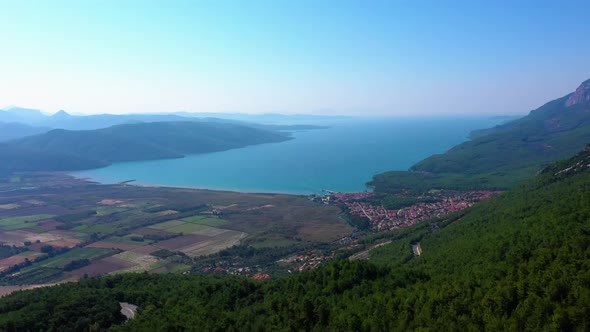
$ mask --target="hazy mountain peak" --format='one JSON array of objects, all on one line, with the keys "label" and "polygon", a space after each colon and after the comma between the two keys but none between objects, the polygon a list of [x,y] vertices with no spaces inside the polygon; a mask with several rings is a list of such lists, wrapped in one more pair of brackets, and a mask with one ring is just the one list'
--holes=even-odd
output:
[{"label": "hazy mountain peak", "polygon": [[589,103],[590,101],[590,79],[582,83],[576,90],[572,95],[570,95],[565,104],[567,107],[583,103]]},{"label": "hazy mountain peak", "polygon": [[63,110],[61,110],[59,111],[54,114],[53,113],[53,117],[69,117],[70,115],[70,114]]}]

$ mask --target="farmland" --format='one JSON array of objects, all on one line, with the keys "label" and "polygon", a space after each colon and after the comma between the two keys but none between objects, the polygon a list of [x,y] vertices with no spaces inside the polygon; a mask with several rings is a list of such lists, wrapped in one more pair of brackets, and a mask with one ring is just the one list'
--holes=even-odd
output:
[{"label": "farmland", "polygon": [[182,273],[199,270],[220,252],[228,248],[249,247],[261,250],[281,247],[280,251],[289,254],[301,248],[335,241],[350,234],[353,229],[339,218],[340,208],[317,204],[299,196],[270,194],[250,194],[204,190],[134,186],[122,184],[101,185],[74,178],[64,174],[49,173],[45,174],[19,174],[20,181],[0,180],[0,286],[50,284],[107,274],[127,272]]}]

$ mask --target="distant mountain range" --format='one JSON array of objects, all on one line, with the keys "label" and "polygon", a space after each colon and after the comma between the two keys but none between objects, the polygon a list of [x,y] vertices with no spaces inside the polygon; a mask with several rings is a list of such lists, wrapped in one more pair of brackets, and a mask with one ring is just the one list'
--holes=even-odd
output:
[{"label": "distant mountain range", "polygon": [[187,154],[221,151],[250,145],[284,141],[291,138],[288,134],[279,132],[228,123],[186,122],[153,122],[118,125],[102,129],[77,131],[60,129],[52,130],[46,133],[10,141],[0,144],[0,153],[3,157],[3,162],[0,166],[0,173],[7,173],[17,171],[53,171],[85,169],[105,166],[112,162],[172,158],[180,158]]},{"label": "distant mountain range", "polygon": [[62,110],[52,115],[47,115],[39,110],[16,107],[13,107],[6,110],[0,111],[0,121],[7,122],[17,122],[33,126],[39,126],[57,129],[84,130],[96,129],[109,127],[115,125],[130,123],[147,122],[182,121],[207,121],[203,119],[190,118],[169,114],[162,115],[156,114],[136,114],[122,115],[106,114],[81,116],[77,115],[71,115]]},{"label": "distant mountain range", "polygon": [[489,129],[477,131],[472,134],[473,139],[456,146],[443,154],[430,156],[411,167],[409,171],[394,171],[376,175],[370,183],[377,191],[388,192],[395,192],[405,189],[426,190],[436,188],[461,189],[474,189],[478,188],[499,189],[509,188],[531,176],[548,164],[571,155],[580,150],[590,141],[590,79],[580,85],[576,91],[558,99],[554,100],[531,112],[527,116]]},{"label": "distant mountain range", "polygon": [[17,107],[11,107],[0,111],[0,122],[25,124],[31,126],[43,127],[56,129],[87,130],[105,128],[115,125],[144,122],[177,122],[181,121],[200,122],[216,122],[240,124],[258,128],[281,130],[297,130],[322,128],[318,126],[306,125],[306,123],[345,118],[346,117],[335,117],[304,115],[291,115],[269,114],[255,115],[249,114],[199,113],[180,112],[176,113],[148,114],[124,114],[120,115],[110,114],[86,115],[72,115],[63,110],[52,115],[48,115],[39,110]]}]

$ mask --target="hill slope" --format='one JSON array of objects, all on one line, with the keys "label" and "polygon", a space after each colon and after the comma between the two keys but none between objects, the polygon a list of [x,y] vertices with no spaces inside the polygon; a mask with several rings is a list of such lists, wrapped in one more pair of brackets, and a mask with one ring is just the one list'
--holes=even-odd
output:
[{"label": "hill slope", "polygon": [[[590,149],[586,150],[573,158],[549,167],[538,177],[508,192],[494,197],[460,213],[390,234],[392,243],[372,250],[370,262],[343,260],[331,265],[291,277],[263,282],[233,277],[131,274],[84,280],[80,283],[16,293],[0,300],[0,325],[7,329],[36,330],[58,328],[64,331],[110,326],[115,331],[154,330],[329,330],[438,330],[442,331],[521,330],[535,331],[550,330],[589,330],[590,323]],[[135,303],[141,308],[135,319],[124,324],[112,326],[122,321],[118,301]],[[422,255],[413,258],[411,244],[421,244]]]},{"label": "hill slope", "polygon": [[[119,125],[102,129],[83,131],[73,131],[57,129],[41,135],[32,136],[8,142],[3,147],[14,152],[23,151],[30,153],[27,157],[31,162],[29,169],[42,170],[64,170],[79,169],[86,161],[93,165],[105,165],[111,162],[171,158],[179,158],[187,154],[220,151],[256,144],[285,141],[289,139],[287,134],[230,124],[191,122],[155,122]],[[18,171],[25,170],[11,164],[22,164],[23,152],[14,156],[14,163],[0,165],[0,172]],[[57,168],[54,158],[58,155],[67,155],[71,157],[63,160]],[[80,161],[75,161],[76,156]]]},{"label": "hill slope", "polygon": [[471,136],[475,138],[454,147],[443,154],[431,156],[411,167],[409,172],[389,172],[376,175],[371,183],[377,191],[392,192],[400,190],[402,186],[411,187],[415,184],[419,190],[437,188],[460,189],[502,189],[510,187],[533,175],[544,166],[573,154],[583,148],[586,142],[590,142],[590,79],[581,84],[575,92],[550,102],[535,110],[525,117],[490,129],[477,131]]},{"label": "hill slope", "polygon": [[107,166],[108,163],[82,157],[66,153],[44,151],[40,149],[17,147],[0,142],[0,156],[2,156],[2,161],[0,164],[0,175],[8,174],[12,172],[49,171],[82,170]]},{"label": "hill slope", "polygon": [[0,122],[0,141],[5,141],[13,139],[16,139],[32,135],[41,134],[46,132],[50,130],[50,128],[44,127],[36,127],[14,122]]}]

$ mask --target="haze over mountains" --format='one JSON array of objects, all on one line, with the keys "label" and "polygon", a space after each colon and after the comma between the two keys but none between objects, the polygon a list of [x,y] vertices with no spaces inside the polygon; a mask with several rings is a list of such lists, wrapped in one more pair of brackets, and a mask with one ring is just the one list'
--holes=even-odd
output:
[{"label": "haze over mountains", "polygon": [[58,129],[81,130],[87,130],[103,128],[121,124],[143,122],[185,121],[208,121],[216,119],[192,118],[169,114],[130,114],[118,115],[110,114],[88,115],[81,116],[77,115],[72,115],[63,110],[51,115],[45,114],[39,110],[17,107],[13,107],[0,112],[0,121],[5,122],[17,122],[33,126],[40,126]]},{"label": "haze over mountains", "polygon": [[[344,119],[349,117],[339,116],[292,115],[274,114],[251,114],[229,113],[196,113],[184,112],[153,114],[122,114],[74,115],[62,110],[52,115],[48,115],[39,110],[17,107],[11,107],[0,111],[0,124],[10,124],[17,123],[28,126],[58,129],[81,130],[87,130],[105,128],[115,125],[144,122],[167,122],[171,121],[208,122],[216,122],[241,124],[259,128],[280,130],[285,129],[292,130],[316,128],[318,126],[304,125],[308,123],[317,123],[325,120]],[[10,138],[16,138],[13,134]],[[26,136],[23,133],[20,137]]]},{"label": "haze over mountains", "polygon": [[546,165],[571,155],[583,148],[590,140],[590,79],[580,85],[575,91],[565,96],[549,102],[535,110],[525,117],[488,129],[477,131],[472,134],[473,139],[456,146],[445,153],[429,157],[412,166],[409,172],[388,172],[375,176],[371,183],[379,191],[394,192],[408,186],[421,189],[434,188],[474,189],[478,188],[495,189],[503,189],[508,188],[532,176]]},{"label": "haze over mountains", "polygon": [[[288,135],[279,131],[318,129],[325,127],[302,124],[305,119],[322,119],[322,117],[306,116],[287,116],[275,114],[260,115],[253,117],[265,123],[256,123],[247,121],[250,117],[238,114],[231,114],[222,119],[211,115],[224,115],[207,113],[151,114],[135,114],[115,115],[111,114],[89,115],[72,115],[62,110],[52,115],[48,115],[38,110],[16,107],[0,110],[0,150],[5,160],[0,166],[0,173],[4,174],[15,171],[55,171],[87,169],[105,166],[112,162],[121,161],[172,158],[180,158],[186,154],[219,151],[256,144],[282,141],[288,139]],[[243,121],[232,118],[237,118],[247,120]]]}]

